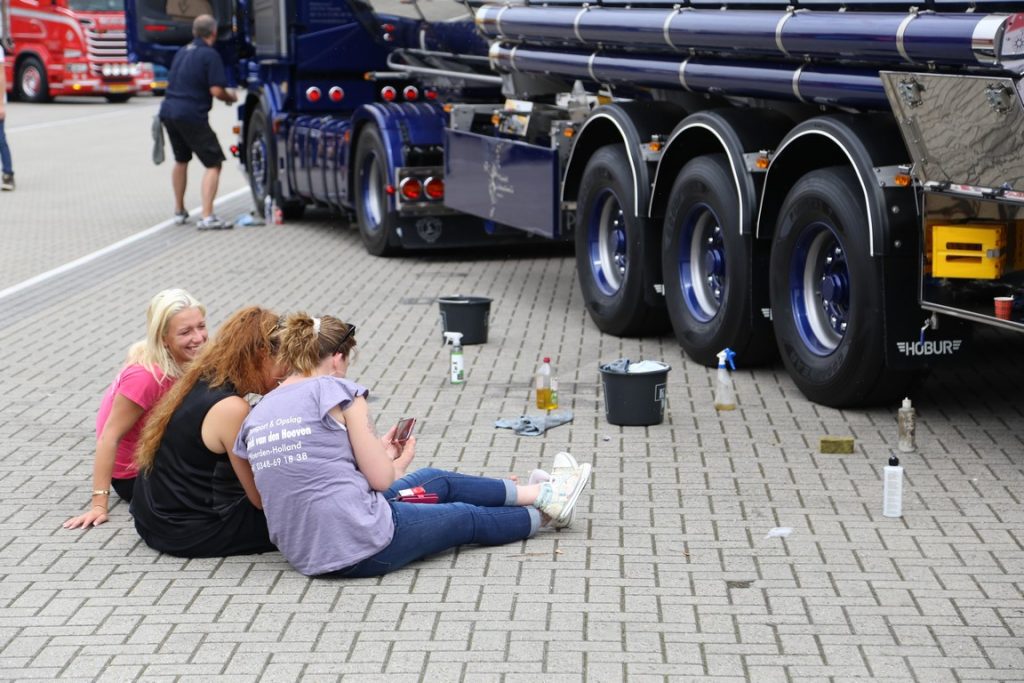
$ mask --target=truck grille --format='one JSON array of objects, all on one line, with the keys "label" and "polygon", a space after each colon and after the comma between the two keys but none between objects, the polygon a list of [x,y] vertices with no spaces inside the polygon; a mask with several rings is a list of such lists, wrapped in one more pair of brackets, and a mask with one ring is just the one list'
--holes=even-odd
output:
[{"label": "truck grille", "polygon": [[[85,35],[88,54],[90,60],[91,74],[97,77],[101,76],[101,68],[104,63],[116,63],[123,64],[127,62],[127,54],[126,33],[122,30],[98,30],[90,22],[82,21],[83,29]],[[130,79],[129,75],[125,74],[123,79]]]}]

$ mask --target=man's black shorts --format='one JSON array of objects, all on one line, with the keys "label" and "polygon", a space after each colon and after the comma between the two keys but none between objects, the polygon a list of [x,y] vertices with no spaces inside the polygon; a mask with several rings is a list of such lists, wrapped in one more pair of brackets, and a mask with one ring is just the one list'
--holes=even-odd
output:
[{"label": "man's black shorts", "polygon": [[175,161],[181,163],[186,163],[191,160],[193,152],[201,162],[207,168],[219,166],[225,159],[217,137],[207,121],[196,121],[161,118],[162,122],[168,133]]}]

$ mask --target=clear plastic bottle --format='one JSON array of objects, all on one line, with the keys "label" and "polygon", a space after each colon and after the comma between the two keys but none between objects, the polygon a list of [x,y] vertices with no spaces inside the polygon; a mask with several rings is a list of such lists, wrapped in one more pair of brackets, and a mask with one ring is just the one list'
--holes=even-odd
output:
[{"label": "clear plastic bottle", "polygon": [[714,394],[714,406],[717,411],[726,411],[735,410],[736,406],[735,388],[727,365],[735,369],[734,361],[735,353],[727,347],[717,354],[718,364]]},{"label": "clear plastic bottle", "polygon": [[543,410],[549,410],[557,407],[557,402],[552,406],[552,385],[553,371],[551,366],[549,357],[544,357],[535,375],[535,390],[536,394],[535,399],[537,408]]},{"label": "clear plastic bottle", "polygon": [[884,485],[883,496],[883,516],[890,517],[902,517],[902,501],[903,467],[899,465],[899,458],[894,454],[889,457],[888,465],[884,468],[883,481]]},{"label": "clear plastic bottle", "polygon": [[274,210],[273,200],[269,192],[265,197],[263,211],[264,222],[268,224],[272,223]]},{"label": "clear plastic bottle", "polygon": [[909,398],[904,398],[897,414],[898,428],[898,448],[900,452],[908,453],[916,450],[915,428],[916,416],[915,411]]},{"label": "clear plastic bottle", "polygon": [[462,337],[462,333],[456,332],[443,332],[446,339],[446,344],[451,344],[452,347],[450,355],[450,382],[453,384],[459,384],[464,383],[465,379],[463,349],[461,341]]},{"label": "clear plastic bottle", "polygon": [[551,381],[551,391],[548,409],[553,410],[557,409],[559,405],[558,398],[558,376],[553,374]]}]

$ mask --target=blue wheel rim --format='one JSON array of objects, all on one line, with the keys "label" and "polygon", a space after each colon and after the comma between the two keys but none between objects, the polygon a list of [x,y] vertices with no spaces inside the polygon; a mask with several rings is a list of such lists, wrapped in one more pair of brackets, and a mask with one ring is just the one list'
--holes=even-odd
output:
[{"label": "blue wheel rim", "polygon": [[371,232],[376,232],[380,229],[383,219],[383,208],[385,197],[385,184],[383,174],[383,168],[377,154],[372,151],[365,156],[359,170],[361,181],[361,188],[360,199],[363,209],[367,229]]},{"label": "blue wheel rim", "polygon": [[700,322],[705,323],[713,319],[721,310],[727,283],[726,255],[721,224],[715,212],[707,204],[701,203],[691,208],[682,221],[677,258],[677,269],[680,289],[686,306],[692,316]]},{"label": "blue wheel rim", "polygon": [[605,188],[593,201],[587,231],[587,247],[592,279],[602,294],[612,296],[619,292],[625,281],[628,261],[628,254],[625,215],[618,197],[611,189]]},{"label": "blue wheel rim", "polygon": [[814,222],[804,227],[797,240],[790,268],[790,298],[796,326],[806,348],[815,355],[823,357],[833,354],[850,330],[850,275],[846,252],[833,227],[825,222]]}]

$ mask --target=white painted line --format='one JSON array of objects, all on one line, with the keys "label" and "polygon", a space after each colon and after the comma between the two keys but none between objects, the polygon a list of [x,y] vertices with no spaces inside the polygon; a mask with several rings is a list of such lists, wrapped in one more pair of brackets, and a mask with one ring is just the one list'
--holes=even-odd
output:
[{"label": "white painted line", "polygon": [[[56,127],[118,116],[123,116],[128,114],[137,112],[139,108],[134,107],[130,109],[122,109],[78,117],[37,123],[18,126],[6,127],[6,134]],[[155,109],[158,105],[154,104],[146,108],[150,109]]]},{"label": "white painted line", "polygon": [[[131,244],[161,231],[175,224],[175,219],[171,218],[140,232],[72,261],[18,283],[0,291],[0,300],[38,284],[44,282]],[[250,191],[249,187],[245,186],[215,200],[215,206],[236,198]]]}]

